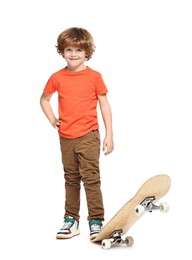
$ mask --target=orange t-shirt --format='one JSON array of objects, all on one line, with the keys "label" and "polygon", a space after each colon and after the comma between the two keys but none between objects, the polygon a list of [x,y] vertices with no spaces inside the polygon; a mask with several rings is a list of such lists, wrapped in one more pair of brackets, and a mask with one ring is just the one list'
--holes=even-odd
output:
[{"label": "orange t-shirt", "polygon": [[53,74],[49,79],[44,89],[44,94],[51,94],[57,91],[58,93],[58,102],[59,118],[61,122],[59,129],[58,134],[66,138],[76,138],[84,135],[90,132],[90,131],[98,129],[97,105],[98,100],[97,97],[98,94],[104,94],[108,92],[105,84],[100,73],[95,71],[88,67],[80,72],[70,72],[65,68],[64,68]]}]

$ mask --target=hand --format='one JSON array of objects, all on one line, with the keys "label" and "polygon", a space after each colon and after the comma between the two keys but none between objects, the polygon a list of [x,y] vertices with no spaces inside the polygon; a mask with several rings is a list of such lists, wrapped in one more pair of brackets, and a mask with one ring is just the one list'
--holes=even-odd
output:
[{"label": "hand", "polygon": [[105,137],[105,138],[103,142],[103,151],[105,155],[107,155],[111,153],[113,151],[114,147],[113,139],[111,138]]},{"label": "hand", "polygon": [[56,119],[54,122],[53,124],[52,122],[52,126],[56,129],[59,130],[60,123],[60,119]]}]

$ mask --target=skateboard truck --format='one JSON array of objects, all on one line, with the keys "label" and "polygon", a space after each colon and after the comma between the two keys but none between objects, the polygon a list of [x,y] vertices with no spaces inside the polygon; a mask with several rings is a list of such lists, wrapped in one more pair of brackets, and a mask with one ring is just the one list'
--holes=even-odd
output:
[{"label": "skateboard truck", "polygon": [[134,242],[133,238],[129,236],[124,239],[123,239],[121,235],[123,232],[122,228],[121,230],[117,230],[115,231],[111,234],[109,239],[106,239],[102,240],[102,244],[101,245],[103,249],[108,249],[112,246],[110,245],[117,244],[124,244],[130,247],[132,246]]},{"label": "skateboard truck", "polygon": [[137,216],[140,216],[146,212],[152,212],[154,210],[159,210],[164,213],[168,212],[169,208],[169,205],[165,202],[160,203],[160,205],[156,205],[153,203],[155,200],[156,199],[155,196],[148,196],[150,197],[146,197],[140,204],[135,207],[135,212]]}]

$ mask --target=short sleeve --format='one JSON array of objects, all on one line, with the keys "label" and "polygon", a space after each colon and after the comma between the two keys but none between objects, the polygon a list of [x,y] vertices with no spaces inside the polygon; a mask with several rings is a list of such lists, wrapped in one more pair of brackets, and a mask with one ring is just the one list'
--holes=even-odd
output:
[{"label": "short sleeve", "polygon": [[54,76],[55,75],[52,75],[47,82],[44,88],[44,93],[47,94],[51,94],[58,90],[58,85],[59,85],[57,81]]},{"label": "short sleeve", "polygon": [[95,84],[96,92],[96,94],[105,94],[109,91],[108,90],[104,81],[101,74],[99,73],[98,73]]}]

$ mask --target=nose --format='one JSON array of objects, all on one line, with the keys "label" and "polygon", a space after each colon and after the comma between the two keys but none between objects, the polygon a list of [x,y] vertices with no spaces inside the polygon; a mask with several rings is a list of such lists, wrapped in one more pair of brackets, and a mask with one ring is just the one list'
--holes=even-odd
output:
[{"label": "nose", "polygon": [[71,53],[70,53],[72,57],[76,56],[76,51],[75,50],[71,50]]}]

